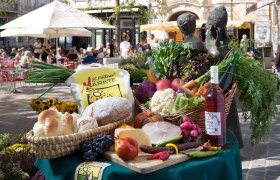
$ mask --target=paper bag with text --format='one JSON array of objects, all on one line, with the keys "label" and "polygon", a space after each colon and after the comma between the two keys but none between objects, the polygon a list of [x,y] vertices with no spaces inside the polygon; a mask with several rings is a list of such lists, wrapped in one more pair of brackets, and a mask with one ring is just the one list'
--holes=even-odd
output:
[{"label": "paper bag with text", "polygon": [[116,68],[106,67],[85,67],[87,68],[78,69],[66,82],[66,84],[70,85],[71,89],[71,93],[73,94],[75,100],[79,106],[79,113],[81,114],[86,107],[90,104],[100,99],[108,97],[124,97],[128,99],[134,105],[134,101],[132,91],[130,87],[130,77],[128,72],[124,70]]}]

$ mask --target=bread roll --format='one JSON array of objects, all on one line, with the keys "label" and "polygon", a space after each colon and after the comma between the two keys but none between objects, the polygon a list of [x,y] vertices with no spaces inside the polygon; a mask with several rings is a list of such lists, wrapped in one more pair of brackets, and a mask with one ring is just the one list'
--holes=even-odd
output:
[{"label": "bread roll", "polygon": [[115,122],[127,116],[128,116],[128,114],[132,113],[132,106],[130,102],[125,98],[119,97],[109,97],[96,101],[88,106],[83,113],[82,116],[87,116],[92,117],[96,119],[99,126],[102,126],[110,123]]},{"label": "bread roll", "polygon": [[98,127],[98,124],[95,118],[91,117],[86,117],[79,115],[75,115],[73,116],[74,118],[74,132],[77,133],[85,131],[91,129]]},{"label": "bread roll", "polygon": [[74,132],[73,117],[67,112],[63,114],[57,111],[48,109],[50,110],[45,110],[40,113],[38,117],[38,122],[35,123],[33,128],[34,136],[45,137],[64,135],[70,134]]}]

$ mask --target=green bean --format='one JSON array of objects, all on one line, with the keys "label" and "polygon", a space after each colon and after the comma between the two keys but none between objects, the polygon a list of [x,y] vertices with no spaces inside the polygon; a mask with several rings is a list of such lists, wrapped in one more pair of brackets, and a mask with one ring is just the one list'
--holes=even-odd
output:
[{"label": "green bean", "polygon": [[208,157],[216,155],[219,151],[204,151],[198,150],[200,151],[194,151],[189,154],[191,157],[197,158],[201,158]]}]

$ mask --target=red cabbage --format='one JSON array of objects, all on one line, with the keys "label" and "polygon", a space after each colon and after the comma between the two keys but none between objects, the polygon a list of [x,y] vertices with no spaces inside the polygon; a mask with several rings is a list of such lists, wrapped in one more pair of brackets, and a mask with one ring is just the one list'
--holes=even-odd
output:
[{"label": "red cabbage", "polygon": [[136,95],[135,95],[138,101],[143,104],[147,102],[153,95],[157,90],[156,87],[155,83],[154,83],[150,81],[145,81],[143,82],[139,85],[139,86],[136,91]]}]

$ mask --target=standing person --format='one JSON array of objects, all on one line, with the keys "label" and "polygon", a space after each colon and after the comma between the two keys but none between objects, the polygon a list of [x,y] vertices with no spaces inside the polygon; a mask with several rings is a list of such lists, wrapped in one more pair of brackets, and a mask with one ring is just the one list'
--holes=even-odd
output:
[{"label": "standing person", "polygon": [[275,53],[276,55],[275,62],[272,68],[273,69],[277,69],[278,82],[277,83],[277,90],[279,90],[280,82],[280,45],[278,45],[277,52]]},{"label": "standing person", "polygon": [[151,34],[150,38],[151,38],[150,42],[149,43],[152,48],[154,47],[154,44],[156,39],[154,34]]},{"label": "standing person", "polygon": [[129,41],[129,35],[125,33],[123,36],[123,40],[120,44],[120,54],[123,59],[128,59],[129,57],[129,53],[131,46],[130,42]]},{"label": "standing person", "polygon": [[114,52],[116,48],[115,47],[116,39],[113,38],[111,41],[111,43],[109,45],[110,52],[109,53],[109,57],[114,57]]},{"label": "standing person", "polygon": [[138,45],[137,43],[136,50],[138,52],[150,51],[151,50],[151,46],[147,43],[147,41],[146,37],[143,33],[140,37],[140,41]]},{"label": "standing person", "polygon": [[35,43],[33,44],[34,56],[37,60],[38,59],[40,58],[40,55],[42,51],[42,44],[41,39],[37,38]]},{"label": "standing person", "polygon": [[247,39],[247,35],[245,33],[244,35],[243,33],[242,38],[240,42],[240,47],[243,48]]},{"label": "standing person", "polygon": [[203,43],[204,41],[205,43],[206,35],[206,26],[204,22],[201,27],[201,29],[199,29],[199,37]]}]

